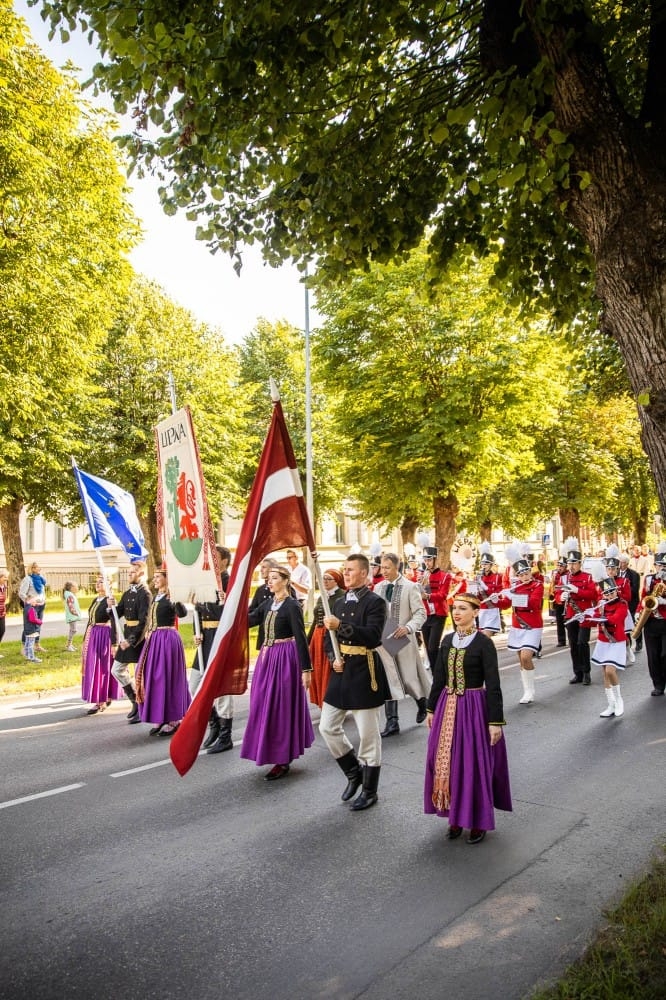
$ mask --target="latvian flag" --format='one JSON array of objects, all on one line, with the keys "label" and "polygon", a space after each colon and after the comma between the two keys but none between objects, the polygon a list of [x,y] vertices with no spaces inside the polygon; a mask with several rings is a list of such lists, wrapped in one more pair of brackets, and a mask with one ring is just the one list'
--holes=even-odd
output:
[{"label": "latvian flag", "polygon": [[170,742],[170,753],[173,764],[181,775],[187,773],[197,757],[215,699],[224,694],[243,694],[247,688],[249,665],[249,647],[247,614],[253,569],[268,555],[278,549],[307,546],[313,554],[316,546],[304,499],[293,450],[285,422],[281,404],[278,400],[274,405],[272,418],[251,492],[240,535],[222,615],[202,682],[177,732]]}]

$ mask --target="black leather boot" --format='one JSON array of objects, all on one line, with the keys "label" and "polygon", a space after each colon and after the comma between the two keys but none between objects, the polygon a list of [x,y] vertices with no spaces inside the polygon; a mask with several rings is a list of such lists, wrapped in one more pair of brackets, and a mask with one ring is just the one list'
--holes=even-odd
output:
[{"label": "black leather boot", "polygon": [[218,740],[220,733],[221,719],[216,709],[213,706],[209,720],[209,729],[208,734],[202,745],[205,750],[210,747]]},{"label": "black leather boot", "polygon": [[233,742],[231,734],[232,729],[233,719],[227,718],[221,718],[220,723],[219,736],[215,743],[209,746],[207,750],[207,754],[215,754],[233,749]]},{"label": "black leather boot", "polygon": [[381,737],[387,737],[392,735],[399,734],[400,730],[398,718],[398,703],[394,700],[385,701],[386,727],[381,733]]},{"label": "black leather boot", "polygon": [[416,719],[416,724],[420,724],[426,719],[427,715],[427,699],[424,697],[417,700],[417,707],[418,709]]},{"label": "black leather boot", "polygon": [[372,807],[378,800],[377,790],[380,771],[380,766],[363,766],[363,787],[361,792],[356,799],[352,802],[350,807],[352,811],[360,811]]},{"label": "black leather boot", "polygon": [[123,690],[127,697],[133,703],[130,711],[126,717],[130,725],[131,724],[140,723],[139,712],[139,707],[136,698],[136,694],[132,684],[131,683],[123,686]]},{"label": "black leather boot", "polygon": [[346,802],[352,798],[362,783],[363,779],[362,769],[356,756],[354,751],[350,750],[348,753],[341,757],[336,759],[338,764],[347,777],[348,781],[347,785],[341,796],[342,801]]}]

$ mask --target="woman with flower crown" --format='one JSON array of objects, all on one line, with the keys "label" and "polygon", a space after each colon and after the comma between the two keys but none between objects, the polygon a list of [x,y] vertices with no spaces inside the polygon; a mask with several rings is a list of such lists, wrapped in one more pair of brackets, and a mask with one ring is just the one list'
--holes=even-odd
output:
[{"label": "woman with flower crown", "polygon": [[456,596],[451,609],[455,630],[444,637],[433,672],[433,683],[429,697],[427,723],[430,730],[427,750],[424,801],[424,812],[449,819],[448,840],[458,839],[465,828],[470,830],[466,843],[477,844],[484,839],[487,831],[495,829],[494,808],[512,811],[508,764],[503,729],[505,724],[496,648],[491,639],[478,630],[477,617],[480,602],[476,595],[463,593]]}]

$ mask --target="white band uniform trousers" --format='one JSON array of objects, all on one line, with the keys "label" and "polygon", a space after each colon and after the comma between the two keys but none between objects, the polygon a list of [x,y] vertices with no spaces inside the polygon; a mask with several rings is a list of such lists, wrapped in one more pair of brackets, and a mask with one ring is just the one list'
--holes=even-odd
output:
[{"label": "white band uniform trousers", "polygon": [[[358,729],[360,740],[357,756],[360,763],[370,767],[379,767],[381,763],[381,749],[382,745],[380,720],[381,706],[376,708],[349,710]],[[331,753],[336,759],[342,757],[354,749],[352,744],[344,732],[343,726],[348,710],[336,708],[324,701],[319,724],[319,730]]]}]

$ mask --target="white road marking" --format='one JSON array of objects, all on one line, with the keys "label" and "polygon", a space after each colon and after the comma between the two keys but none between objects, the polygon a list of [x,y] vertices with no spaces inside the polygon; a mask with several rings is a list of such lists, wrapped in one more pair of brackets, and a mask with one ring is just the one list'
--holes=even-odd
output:
[{"label": "white road marking", "polygon": [[160,761],[159,761],[118,772],[111,773],[109,777],[116,778],[122,777],[163,766],[171,763],[170,757]]},{"label": "white road marking", "polygon": [[27,796],[0,803],[0,809],[2,809],[43,798],[75,790],[79,788],[84,787],[85,783],[76,783]]}]

